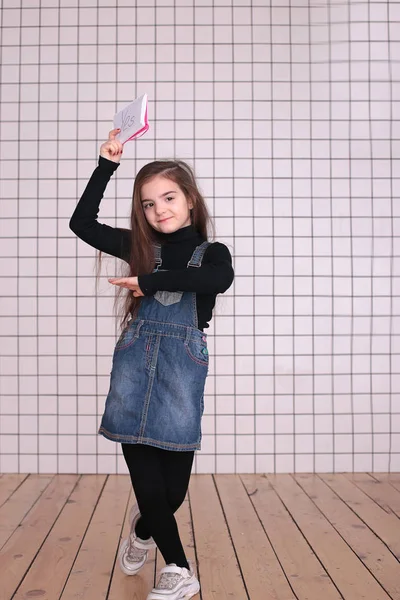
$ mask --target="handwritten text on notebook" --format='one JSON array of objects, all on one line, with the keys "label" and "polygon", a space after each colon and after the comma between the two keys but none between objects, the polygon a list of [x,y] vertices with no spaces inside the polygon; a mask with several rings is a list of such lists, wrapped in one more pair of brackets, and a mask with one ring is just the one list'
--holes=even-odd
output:
[{"label": "handwritten text on notebook", "polygon": [[147,113],[147,94],[143,94],[143,95],[133,101],[133,102],[126,106],[114,116],[114,128],[122,129],[116,137],[116,138],[123,143],[127,141],[141,136],[149,129]]}]

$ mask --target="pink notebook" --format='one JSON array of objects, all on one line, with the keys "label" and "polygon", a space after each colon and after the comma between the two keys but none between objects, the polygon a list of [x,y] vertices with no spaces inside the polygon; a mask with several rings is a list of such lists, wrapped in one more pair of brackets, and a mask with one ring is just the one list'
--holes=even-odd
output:
[{"label": "pink notebook", "polygon": [[128,105],[114,116],[114,128],[120,128],[121,130],[116,139],[120,140],[123,144],[128,141],[142,136],[149,129],[148,118],[148,109],[147,94],[143,94]]}]

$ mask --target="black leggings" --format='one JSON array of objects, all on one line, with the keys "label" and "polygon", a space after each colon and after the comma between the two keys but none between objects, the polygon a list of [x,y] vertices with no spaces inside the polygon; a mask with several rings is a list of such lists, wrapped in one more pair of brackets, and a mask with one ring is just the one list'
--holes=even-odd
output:
[{"label": "black leggings", "polygon": [[174,562],[177,566],[189,568],[183,547],[180,538],[174,514],[184,501],[188,487],[194,456],[194,451],[176,451],[166,450],[143,444],[130,444],[122,443],[121,447],[129,470],[134,491],[141,515],[136,525],[135,530],[137,536],[144,540],[152,536],[167,565]]}]

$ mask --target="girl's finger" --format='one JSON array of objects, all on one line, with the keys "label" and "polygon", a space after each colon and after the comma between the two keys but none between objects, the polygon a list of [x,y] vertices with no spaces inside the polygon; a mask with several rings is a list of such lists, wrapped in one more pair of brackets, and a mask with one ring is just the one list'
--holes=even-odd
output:
[{"label": "girl's finger", "polygon": [[118,128],[111,130],[109,133],[109,140],[114,140],[116,135],[120,132],[120,128]]},{"label": "girl's finger", "polygon": [[118,154],[122,152],[122,150],[119,144],[115,142],[112,142],[111,144],[111,148],[114,154]]},{"label": "girl's finger", "polygon": [[133,282],[129,280],[133,280],[136,278],[132,277],[112,277],[107,279],[110,282],[131,282],[131,283]]}]

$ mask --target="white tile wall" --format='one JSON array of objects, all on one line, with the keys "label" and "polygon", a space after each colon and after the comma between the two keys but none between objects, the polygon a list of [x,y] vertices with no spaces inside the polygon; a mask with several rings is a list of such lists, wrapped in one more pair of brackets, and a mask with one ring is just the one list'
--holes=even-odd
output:
[{"label": "white tile wall", "polygon": [[137,5],[127,0],[5,0],[1,12],[0,161],[0,309],[0,471],[9,472],[127,473],[120,447],[96,434],[106,396],[116,331],[112,311],[112,291],[106,284],[106,276],[116,274],[119,260],[106,259],[99,294],[95,291],[94,250],[76,238],[67,223],[96,163],[99,145],[107,137],[115,111],[140,94],[148,92],[151,130],[139,142],[127,144],[122,166],[108,186],[98,220],[127,227],[134,173],[147,161],[175,155],[192,162],[215,219],[218,236],[233,252],[236,276],[233,287],[219,300],[210,330],[211,370],[207,381],[202,450],[196,454],[194,472],[391,471],[400,470],[400,111],[400,3],[387,2],[304,0],[251,0],[138,0]]}]

